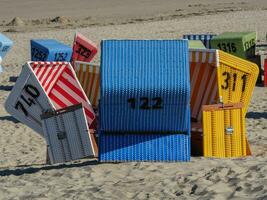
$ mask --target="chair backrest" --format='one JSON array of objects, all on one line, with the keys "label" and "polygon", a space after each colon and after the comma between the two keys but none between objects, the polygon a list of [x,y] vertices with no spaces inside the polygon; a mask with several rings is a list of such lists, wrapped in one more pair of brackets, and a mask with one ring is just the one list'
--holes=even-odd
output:
[{"label": "chair backrest", "polygon": [[249,104],[259,73],[259,69],[257,65],[253,63],[248,61],[224,52],[219,50],[219,62],[218,75],[219,95],[222,103],[239,103],[239,102],[243,103],[245,111],[244,114],[245,115],[248,109]]},{"label": "chair backrest", "polygon": [[72,62],[73,66],[75,61],[79,61],[90,62],[94,57],[97,53],[98,50],[96,45],[91,41],[81,34],[80,33],[76,33],[75,36],[73,46]]},{"label": "chair backrest", "polygon": [[187,40],[105,40],[101,42],[101,68],[100,119],[100,129],[106,131],[184,131],[188,130],[188,121],[190,93],[189,68],[189,53]]}]

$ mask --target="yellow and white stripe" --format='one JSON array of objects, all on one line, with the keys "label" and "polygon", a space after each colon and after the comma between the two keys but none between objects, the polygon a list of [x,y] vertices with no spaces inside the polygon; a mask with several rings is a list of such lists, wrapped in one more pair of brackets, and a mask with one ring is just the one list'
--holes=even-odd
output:
[{"label": "yellow and white stripe", "polygon": [[98,104],[100,96],[100,65],[93,64],[91,63],[76,61],[75,64],[75,71],[79,81],[85,93],[89,99],[93,107],[98,107]]}]

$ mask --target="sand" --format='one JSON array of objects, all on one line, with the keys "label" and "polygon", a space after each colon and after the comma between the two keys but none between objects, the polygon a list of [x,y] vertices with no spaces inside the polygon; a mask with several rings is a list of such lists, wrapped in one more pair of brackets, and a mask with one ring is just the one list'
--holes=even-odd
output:
[{"label": "sand", "polygon": [[[256,87],[252,99],[246,121],[249,142],[252,148],[253,156],[240,159],[210,159],[193,156],[191,162],[185,163],[139,163],[101,164],[93,159],[86,159],[68,164],[51,166],[45,165],[46,153],[46,145],[44,140],[35,132],[13,118],[5,110],[3,105],[14,83],[9,82],[9,77],[19,75],[22,66],[29,58],[29,40],[33,38],[54,38],[71,45],[75,31],[79,31],[99,45],[100,39],[117,38],[162,39],[179,38],[185,33],[206,32],[219,33],[225,31],[257,31],[259,38],[264,38],[267,30],[267,1],[233,1],[216,1],[206,0],[201,2],[193,1],[179,3],[172,1],[166,5],[165,1],[126,1],[122,3],[116,0],[111,1],[117,6],[111,7],[110,3],[105,4],[104,1],[90,1],[95,6],[90,7],[87,16],[87,9],[83,6],[86,1],[78,0],[72,3],[73,8],[66,4],[63,9],[41,9],[36,5],[36,1],[25,0],[23,4],[19,1],[13,2],[15,6],[20,6],[21,10],[15,12],[13,7],[8,6],[10,1],[4,1],[0,7],[1,17],[8,23],[15,17],[19,16],[23,23],[18,20],[12,26],[0,25],[0,31],[12,30],[4,33],[16,42],[12,50],[4,60],[5,72],[0,75],[0,199],[267,199],[267,98],[267,88]],[[90,24],[78,19],[78,25],[67,25],[75,20],[78,15],[83,18],[87,17],[108,19],[109,23],[104,23],[99,19],[96,24]],[[59,26],[42,23],[35,25],[32,20],[54,19],[62,14],[66,18],[57,18]],[[171,16],[179,9],[183,9],[184,15]],[[60,1],[49,0],[50,3],[54,2],[55,8],[60,8]],[[130,6],[129,12],[121,11],[126,5]],[[99,64],[99,53],[94,62]],[[217,11],[211,12],[216,6]],[[225,8],[221,12],[217,9]],[[32,8],[32,13],[27,12]],[[136,14],[133,10],[139,10]],[[101,13],[102,8],[105,13]],[[38,6],[47,6],[42,4]]]}]

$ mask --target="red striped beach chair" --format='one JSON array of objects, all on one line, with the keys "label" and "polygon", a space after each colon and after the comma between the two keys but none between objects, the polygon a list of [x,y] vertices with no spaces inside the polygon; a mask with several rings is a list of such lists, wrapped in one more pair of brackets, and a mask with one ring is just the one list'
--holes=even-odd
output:
[{"label": "red striped beach chair", "polygon": [[[84,109],[89,128],[95,117],[94,111],[76,76],[75,72],[69,62],[30,62],[29,64],[32,68],[37,78],[56,109],[62,109],[67,107],[81,103]],[[97,149],[96,141],[94,135],[89,134],[93,142],[95,155],[97,155],[98,150]]]}]

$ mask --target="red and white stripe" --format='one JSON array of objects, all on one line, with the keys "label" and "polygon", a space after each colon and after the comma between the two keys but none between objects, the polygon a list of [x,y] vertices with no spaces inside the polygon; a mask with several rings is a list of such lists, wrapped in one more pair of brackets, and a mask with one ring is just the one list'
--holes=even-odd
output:
[{"label": "red and white stripe", "polygon": [[55,108],[58,109],[64,108],[69,106],[74,105],[81,103],[83,105],[85,112],[88,124],[90,126],[95,117],[95,115],[91,105],[82,88],[79,82],[71,65],[67,62],[31,62],[30,64],[36,76],[40,82],[44,89],[47,94],[51,100]]}]

